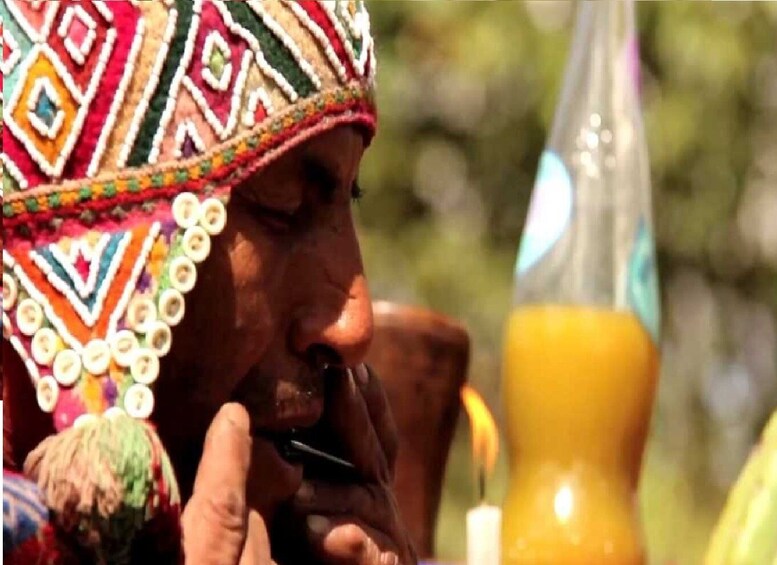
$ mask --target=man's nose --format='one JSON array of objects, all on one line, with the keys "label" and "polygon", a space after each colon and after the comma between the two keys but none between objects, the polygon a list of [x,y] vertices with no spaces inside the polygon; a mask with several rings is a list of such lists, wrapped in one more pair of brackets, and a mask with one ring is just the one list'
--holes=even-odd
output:
[{"label": "man's nose", "polygon": [[315,294],[320,302],[307,305],[297,318],[292,337],[294,349],[303,354],[315,347],[324,347],[336,353],[342,363],[350,367],[356,366],[363,361],[372,340],[372,304],[365,274],[360,273],[353,277],[347,293],[337,292],[333,289],[320,289]]},{"label": "man's nose", "polygon": [[297,302],[298,306],[294,316],[291,339],[296,353],[305,354],[315,347],[324,347],[336,353],[342,363],[348,366],[354,366],[362,362],[371,343],[373,332],[372,304],[366,278],[364,274],[360,251],[353,225],[348,221],[348,227],[329,233],[329,237],[318,239],[305,254],[295,277],[303,298]]},{"label": "man's nose", "polygon": [[311,348],[324,346],[337,354],[341,362],[348,366],[355,366],[363,361],[372,339],[373,329],[372,306],[366,280],[362,273],[353,278],[346,295],[332,291],[316,293],[320,300],[326,299],[328,303],[311,304],[302,315],[298,317],[293,337],[295,350],[301,353],[309,352]]}]

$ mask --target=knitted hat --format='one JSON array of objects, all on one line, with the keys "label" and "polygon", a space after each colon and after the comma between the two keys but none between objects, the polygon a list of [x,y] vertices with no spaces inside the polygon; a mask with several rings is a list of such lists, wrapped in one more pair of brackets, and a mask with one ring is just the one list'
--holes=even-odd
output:
[{"label": "knitted hat", "polygon": [[376,123],[372,97],[375,63],[369,20],[362,2],[255,0],[139,0],[79,1],[3,0],[0,5],[3,29],[3,173],[3,334],[22,358],[35,388],[40,409],[51,414],[58,434],[43,441],[26,459],[24,473],[34,478],[61,527],[74,531],[109,562],[124,561],[134,533],[160,514],[179,512],[180,499],[170,461],[148,419],[154,410],[153,388],[162,358],[171,348],[172,330],[184,317],[186,297],[196,283],[198,267],[227,221],[225,207],[231,188],[279,155],[316,134],[342,124],[360,124],[371,134]]}]

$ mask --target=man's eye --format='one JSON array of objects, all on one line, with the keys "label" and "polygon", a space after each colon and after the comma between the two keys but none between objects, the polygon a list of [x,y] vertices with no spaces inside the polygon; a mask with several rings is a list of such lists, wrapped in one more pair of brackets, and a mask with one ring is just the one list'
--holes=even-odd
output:
[{"label": "man's eye", "polygon": [[326,163],[319,160],[314,156],[306,156],[303,160],[303,173],[306,184],[316,190],[324,202],[331,203],[336,195],[338,187],[340,183],[335,173],[328,167]]},{"label": "man's eye", "polygon": [[262,219],[270,223],[275,227],[291,228],[295,225],[297,216],[296,213],[291,213],[284,211],[274,209],[258,205],[255,207],[257,215]]},{"label": "man's eye", "polygon": [[274,230],[288,230],[296,226],[299,210],[287,210],[262,203],[256,199],[241,193],[236,193],[240,204],[254,217],[268,227]]},{"label": "man's eye", "polygon": [[358,183],[358,181],[352,184],[351,191],[351,199],[353,202],[357,202],[361,200],[364,196],[365,192]]}]

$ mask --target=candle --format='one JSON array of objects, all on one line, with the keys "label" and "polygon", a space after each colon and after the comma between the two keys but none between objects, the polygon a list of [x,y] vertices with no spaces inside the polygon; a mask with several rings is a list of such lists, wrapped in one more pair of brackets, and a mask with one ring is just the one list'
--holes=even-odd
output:
[{"label": "candle", "polygon": [[474,389],[466,386],[461,391],[462,401],[470,420],[472,440],[473,461],[477,476],[477,486],[479,505],[469,510],[467,514],[467,565],[500,565],[501,529],[502,513],[500,508],[486,504],[486,479],[495,466],[498,450],[498,435],[494,419],[482,398]]},{"label": "candle", "polygon": [[501,561],[500,552],[501,543],[500,538],[502,513],[498,507],[483,504],[469,510],[467,514],[467,565],[500,565]]}]

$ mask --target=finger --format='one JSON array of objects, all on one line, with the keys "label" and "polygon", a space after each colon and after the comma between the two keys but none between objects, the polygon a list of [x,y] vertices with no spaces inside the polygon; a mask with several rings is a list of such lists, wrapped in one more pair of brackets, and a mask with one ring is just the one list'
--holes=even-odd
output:
[{"label": "finger", "polygon": [[254,510],[250,510],[248,517],[248,522],[246,539],[240,560],[238,565],[270,565],[273,563],[271,558],[269,538],[264,520],[260,514]]},{"label": "finger", "polygon": [[357,470],[367,482],[389,482],[390,476],[386,458],[369,415],[364,399],[355,382],[352,371],[348,370],[344,376],[333,380],[327,399],[328,404],[327,411],[331,428],[345,451],[344,456],[353,463]]},{"label": "finger", "polygon": [[385,390],[379,377],[367,364],[360,364],[353,370],[356,384],[362,395],[378,439],[383,449],[389,468],[393,470],[398,450],[398,436],[396,424],[393,415]]},{"label": "finger", "polygon": [[200,563],[234,565],[240,559],[246,534],[247,516],[245,497],[246,479],[250,464],[251,444],[249,418],[244,408],[237,404],[224,405],[214,419],[207,433],[202,457],[198,468],[192,497],[184,510],[183,521],[184,550],[187,565]]},{"label": "finger", "polygon": [[299,515],[326,514],[357,517],[366,524],[384,532],[393,537],[397,532],[399,521],[397,516],[396,505],[392,495],[386,490],[376,485],[355,485],[335,484],[322,481],[310,480],[303,483],[292,501],[293,511]]},{"label": "finger", "polygon": [[307,520],[307,532],[309,540],[315,552],[326,565],[400,565],[399,552],[393,545],[389,538],[380,532],[354,519],[320,515],[310,515]]}]

